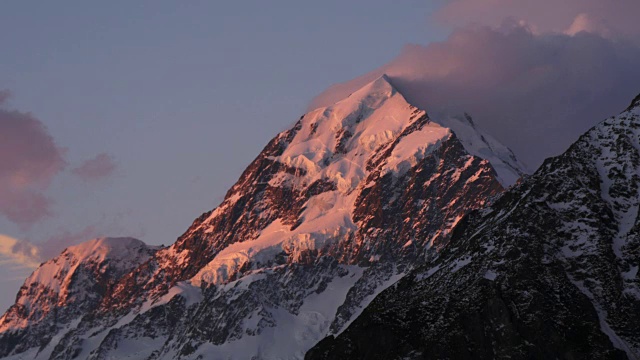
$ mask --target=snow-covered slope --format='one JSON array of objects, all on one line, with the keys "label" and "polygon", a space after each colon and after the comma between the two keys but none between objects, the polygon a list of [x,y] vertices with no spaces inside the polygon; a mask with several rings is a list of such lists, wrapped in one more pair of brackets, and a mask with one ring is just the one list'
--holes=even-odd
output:
[{"label": "snow-covered slope", "polygon": [[[199,271],[190,281],[198,287],[204,282],[215,284],[227,282],[242,267],[250,263],[269,263],[280,253],[286,253],[291,261],[298,262],[309,252],[321,250],[357,231],[352,212],[361,189],[372,186],[364,181],[372,172],[374,161],[378,160],[379,178],[388,174],[395,178],[403,175],[453,136],[449,129],[426,120],[426,113],[409,105],[399,93],[391,86],[386,77],[382,77],[333,106],[317,109],[304,116],[299,124],[300,128],[282,153],[270,159],[287,169],[270,178],[268,184],[275,188],[288,188],[302,192],[312,184],[322,184],[329,190],[309,198],[297,212],[294,227],[289,219],[278,219],[261,231],[255,239],[234,243],[225,248],[208,264]],[[222,206],[204,222],[205,232],[214,230],[214,226],[206,224],[223,211]],[[411,129],[421,121],[420,128]],[[374,154],[382,157],[377,159]]]},{"label": "snow-covered slope", "polygon": [[[521,171],[506,149],[488,140],[469,123],[456,124],[461,136],[451,129],[430,120],[426,112],[408,104],[385,75],[336,104],[307,113],[292,128],[276,136],[252,162],[216,209],[202,215],[171,247],[157,251],[154,256],[120,278],[107,292],[97,308],[88,311],[71,330],[59,334],[51,358],[66,359],[76,356],[98,359],[129,356],[136,359],[203,358],[277,358],[288,359],[303,358],[305,351],[329,333],[339,333],[381,291],[402,277],[408,270],[432,257],[434,251],[449,242],[452,227],[468,212],[484,205],[512,182]],[[7,347],[0,355],[26,350]]]},{"label": "snow-covered slope", "polygon": [[443,248],[436,260],[415,270],[376,298],[356,321],[339,336],[326,338],[307,354],[307,359],[360,358],[466,358],[493,359],[497,358],[640,359],[640,215],[640,95],[625,112],[604,121],[587,132],[561,156],[547,159],[538,171],[507,192],[486,209],[470,213],[456,228],[448,245]]}]

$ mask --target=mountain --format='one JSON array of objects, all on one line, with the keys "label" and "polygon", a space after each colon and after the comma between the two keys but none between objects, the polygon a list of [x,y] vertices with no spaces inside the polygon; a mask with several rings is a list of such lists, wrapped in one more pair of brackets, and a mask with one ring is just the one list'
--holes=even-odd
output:
[{"label": "mountain", "polygon": [[500,358],[531,359],[640,359],[640,280],[638,276],[640,261],[640,95],[626,111],[599,124],[582,136],[562,155],[546,160],[539,170],[508,191],[488,207],[470,213],[457,224],[450,240],[433,261],[415,269],[397,283],[380,294],[343,333],[325,338],[307,354],[306,359],[348,358],[353,359],[491,359]]},{"label": "mountain", "polygon": [[126,274],[151,257],[157,251],[157,247],[151,247],[136,239],[128,238],[103,238],[93,240],[65,249],[59,256],[40,265],[24,283],[16,298],[16,302],[0,319],[0,352],[6,355],[8,352],[21,353],[30,349],[34,349],[45,358],[52,350],[51,345],[52,335],[64,333],[72,323],[85,314],[95,309],[118,281]]},{"label": "mountain", "polygon": [[[522,167],[509,150],[476,128],[469,116],[433,121],[425,111],[408,104],[385,75],[332,106],[316,109],[303,116],[292,128],[277,135],[251,163],[217,208],[198,217],[191,226],[172,246],[155,251],[152,256],[120,274],[82,287],[94,295],[86,306],[74,306],[69,302],[53,302],[37,296],[37,292],[25,292],[25,300],[52,313],[65,313],[64,317],[29,316],[30,312],[12,310],[4,317],[0,339],[0,357],[51,359],[96,359],[119,358],[145,359],[208,358],[241,359],[302,359],[306,351],[327,335],[340,333],[380,291],[391,285],[416,266],[429,260],[450,241],[452,228],[471,210],[483,207],[521,176]],[[48,288],[47,279],[35,274],[24,286]],[[64,267],[41,268],[34,274],[63,272]]]}]

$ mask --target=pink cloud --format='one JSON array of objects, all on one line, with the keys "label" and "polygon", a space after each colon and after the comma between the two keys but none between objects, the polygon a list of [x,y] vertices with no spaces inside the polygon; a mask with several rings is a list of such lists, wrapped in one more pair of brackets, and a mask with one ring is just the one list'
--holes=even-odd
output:
[{"label": "pink cloud", "polygon": [[37,267],[42,261],[38,247],[27,241],[15,239],[6,235],[0,234],[0,260],[7,260],[11,263],[33,269]]},{"label": "pink cloud", "polygon": [[0,214],[23,228],[27,228],[44,217],[51,214],[51,206],[52,202],[44,193],[55,176],[65,167],[64,152],[55,142],[42,122],[29,113],[8,109],[6,103],[9,93],[3,90],[0,94]]},{"label": "pink cloud", "polygon": [[63,230],[40,243],[32,242],[27,240],[17,239],[0,233],[0,260],[7,260],[15,264],[33,268],[37,267],[39,264],[59,255],[65,248],[99,237],[99,233],[95,225],[90,225],[76,232],[67,230]]},{"label": "pink cloud", "polygon": [[614,30],[612,30],[611,26],[607,24],[607,22],[601,19],[595,18],[587,13],[582,13],[577,15],[569,28],[565,32],[566,34],[574,36],[581,32],[584,32],[596,34],[609,38],[614,36]]},{"label": "pink cloud", "polygon": [[640,48],[630,42],[619,39],[613,40],[593,33],[579,32],[573,36],[562,33],[537,33],[524,23],[512,22],[498,28],[483,26],[468,26],[454,31],[447,40],[427,45],[407,45],[398,57],[382,67],[351,81],[333,86],[315,99],[309,108],[332,104],[383,73],[388,74],[397,88],[415,105],[425,109],[434,117],[470,113],[478,124],[512,149],[533,170],[547,157],[560,153],[582,133],[597,122],[624,109],[640,90]]},{"label": "pink cloud", "polygon": [[106,153],[102,153],[84,162],[79,166],[73,169],[72,172],[77,176],[86,181],[96,181],[110,176],[116,168],[116,165],[112,156]]},{"label": "pink cloud", "polygon": [[637,16],[640,12],[640,2],[636,0],[546,0],[533,1],[527,0],[450,0],[433,16],[439,23],[454,28],[473,24],[488,25],[494,27],[500,26],[508,17],[519,21],[524,21],[541,32],[564,32],[569,29],[579,16],[586,17],[597,23],[606,24],[609,31],[613,30],[618,34],[624,36],[632,36],[640,33],[637,23]]},{"label": "pink cloud", "polygon": [[5,217],[25,229],[45,217],[52,215],[51,206],[52,208],[52,201],[42,193],[37,191],[23,190],[8,190],[4,189],[0,191],[0,210]]}]

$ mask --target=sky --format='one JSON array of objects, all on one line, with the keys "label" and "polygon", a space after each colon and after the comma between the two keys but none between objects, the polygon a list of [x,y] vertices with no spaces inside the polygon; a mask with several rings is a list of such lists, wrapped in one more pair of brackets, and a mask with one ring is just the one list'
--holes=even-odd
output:
[{"label": "sky", "polygon": [[584,131],[605,117],[621,111],[640,90],[640,27],[633,15],[640,13],[638,0],[478,0],[328,1],[308,3],[296,1],[177,2],[165,1],[135,1],[42,3],[8,0],[0,5],[0,266],[9,276],[0,281],[0,309],[8,307],[21,283],[37,263],[56,255],[66,246],[101,236],[132,236],[151,244],[171,244],[200,214],[217,206],[240,174],[273,136],[289,127],[309,108],[330,104],[385,72],[412,103],[425,109],[434,117],[456,115],[467,111],[475,122],[508,146],[534,171],[545,157],[559,154]]}]

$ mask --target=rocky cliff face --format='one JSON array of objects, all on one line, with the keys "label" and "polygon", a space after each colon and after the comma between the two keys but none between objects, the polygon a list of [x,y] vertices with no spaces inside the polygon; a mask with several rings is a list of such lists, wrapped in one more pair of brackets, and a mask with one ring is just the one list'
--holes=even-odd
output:
[{"label": "rocky cliff face", "polygon": [[608,359],[640,358],[640,279],[637,274],[640,263],[640,192],[640,103],[637,98],[626,111],[601,123],[586,133],[562,155],[547,160],[538,171],[507,192],[487,208],[473,212],[460,221],[451,238],[434,261],[414,270],[393,286],[381,293],[342,334],[324,339],[307,354],[306,359],[374,359],[515,358]]},{"label": "rocky cliff face", "polygon": [[[245,171],[219,207],[199,217],[175,243],[114,278],[90,307],[75,310],[62,325],[54,318],[30,318],[17,314],[7,319],[0,339],[0,355],[24,358],[80,359],[133,358],[137,359],[212,358],[248,359],[302,358],[305,352],[326,335],[340,333],[380,291],[397,281],[412,268],[434,257],[434,253],[449,243],[452,229],[469,211],[483,207],[521,174],[521,166],[510,151],[476,129],[471,120],[464,118],[433,122],[426,112],[409,105],[385,75],[335,105],[314,110],[301,118],[292,128],[275,137]],[[37,342],[38,333],[25,330],[19,343],[13,340],[21,322],[53,329],[50,338]],[[65,311],[66,304],[52,306],[55,311]]]}]

